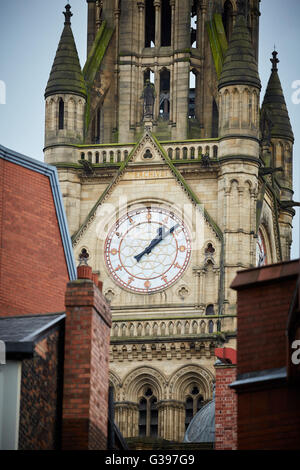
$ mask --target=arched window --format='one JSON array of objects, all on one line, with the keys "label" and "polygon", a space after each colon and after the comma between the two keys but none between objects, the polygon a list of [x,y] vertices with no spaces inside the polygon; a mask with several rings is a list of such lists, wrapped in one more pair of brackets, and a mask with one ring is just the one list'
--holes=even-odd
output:
[{"label": "arched window", "polygon": [[227,40],[229,41],[231,37],[233,28],[233,9],[232,4],[230,0],[226,0],[225,4],[224,5],[223,19],[223,23]]},{"label": "arched window", "polygon": [[62,98],[59,101],[59,129],[64,129],[64,102]]},{"label": "arched window", "polygon": [[190,389],[189,393],[186,398],[185,405],[185,424],[186,430],[189,425],[192,419],[196,413],[200,410],[203,405],[203,397],[200,393],[199,387],[197,385],[193,385]]},{"label": "arched window", "polygon": [[216,159],[218,158],[218,148],[217,146],[213,146],[213,158]]},{"label": "arched window", "polygon": [[189,74],[189,98],[188,117],[191,118],[195,118],[195,107],[196,87],[196,75],[194,71],[192,69]]},{"label": "arched window", "polygon": [[98,107],[96,115],[96,120],[95,137],[95,141],[96,143],[100,143],[101,124],[101,114],[100,107]]},{"label": "arched window", "polygon": [[168,150],[168,155],[171,160],[173,157],[173,150],[174,149],[170,148]]},{"label": "arched window", "polygon": [[154,47],[155,45],[155,9],[153,0],[146,0],[145,3],[145,47]]},{"label": "arched window", "polygon": [[159,110],[160,116],[163,120],[167,120],[169,119],[170,111],[170,73],[167,69],[163,69],[160,74],[160,93]]},{"label": "arched window", "polygon": [[218,137],[219,129],[219,113],[217,105],[215,99],[213,100],[212,109],[212,138],[214,138]]},{"label": "arched window", "polygon": [[215,315],[214,306],[215,305],[211,304],[207,306],[206,309],[205,315]]},{"label": "arched window", "polygon": [[96,152],[95,157],[96,157],[96,161],[95,161],[97,165],[99,162],[99,152]]},{"label": "arched window", "polygon": [[210,319],[208,326],[208,331],[209,333],[213,333],[214,329],[214,322],[211,320]]},{"label": "arched window", "polygon": [[154,395],[152,389],[149,387],[145,389],[142,397],[139,402],[139,437],[158,437],[158,420],[157,399]]}]

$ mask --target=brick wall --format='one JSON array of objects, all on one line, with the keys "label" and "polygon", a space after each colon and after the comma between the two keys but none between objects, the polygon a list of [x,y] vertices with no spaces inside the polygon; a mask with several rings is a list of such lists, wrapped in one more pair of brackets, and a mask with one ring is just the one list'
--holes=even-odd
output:
[{"label": "brick wall", "polygon": [[216,374],[215,403],[215,450],[235,450],[237,447],[237,399],[236,392],[228,387],[230,384],[236,380],[236,365],[221,364],[219,365],[215,365]]},{"label": "brick wall", "polygon": [[[241,272],[237,276],[232,285],[238,292],[238,375],[235,387],[238,398],[238,450],[276,450],[299,449],[300,435],[300,418],[299,383],[292,383],[283,375],[275,380],[256,381],[256,372],[272,369],[284,371],[290,360],[288,353],[287,328],[289,311],[295,289],[299,271],[299,261],[292,261]],[[252,382],[242,380],[249,377],[241,374],[252,373]]]},{"label": "brick wall", "polygon": [[0,315],[13,315],[64,311],[64,302],[65,288],[69,278],[54,204],[49,179],[48,177],[4,160],[0,158],[0,200],[2,201],[0,215],[1,236],[0,287]]},{"label": "brick wall", "polygon": [[240,393],[238,394],[238,450],[284,450],[299,449],[300,445],[300,412],[299,387],[284,386]]},{"label": "brick wall", "polygon": [[[80,268],[78,268],[78,280],[68,284],[66,295],[66,313],[65,362],[63,412],[63,432],[62,441],[63,449],[72,450],[102,450],[107,448],[108,394],[109,381],[108,376],[111,317],[109,308],[103,295],[91,279],[80,279]],[[91,268],[85,268],[90,270],[91,275]]]},{"label": "brick wall", "polygon": [[23,360],[22,365],[21,391],[19,433],[19,450],[52,450],[59,449],[60,443],[61,407],[60,403],[62,391],[61,386],[62,360],[60,356],[60,336],[58,331],[52,333],[46,338],[36,345],[34,358]]},{"label": "brick wall", "polygon": [[[233,283],[234,288],[238,290],[237,308],[238,312],[238,335],[237,340],[238,374],[283,367],[286,362],[286,331],[289,307],[296,284],[298,272],[298,261],[263,267],[261,270],[252,270],[241,272]],[[256,280],[254,283],[253,276],[260,276]]]}]

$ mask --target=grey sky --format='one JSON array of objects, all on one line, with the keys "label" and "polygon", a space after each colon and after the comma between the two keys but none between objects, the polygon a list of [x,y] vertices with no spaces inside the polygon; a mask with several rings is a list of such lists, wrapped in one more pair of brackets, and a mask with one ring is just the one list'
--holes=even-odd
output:
[{"label": "grey sky", "polygon": [[[44,92],[63,26],[64,18],[62,14],[67,0],[0,0],[0,37],[1,41],[0,56],[0,102],[1,100],[1,80],[6,86],[6,104],[0,104],[0,144],[43,161],[44,119]],[[300,40],[300,0],[262,0],[261,5],[260,52],[259,68],[263,86],[262,99],[269,78],[271,66],[269,59],[275,44],[279,54],[279,72],[296,140],[294,151],[294,200],[300,201],[300,162],[299,158],[300,140],[300,104],[292,103],[292,83],[300,78],[299,44]],[[82,67],[86,58],[86,35],[87,9],[85,0],[70,0],[73,13],[72,26]],[[294,220],[294,240],[292,250],[292,258],[299,257],[299,239],[300,211],[297,207],[297,215]]]}]

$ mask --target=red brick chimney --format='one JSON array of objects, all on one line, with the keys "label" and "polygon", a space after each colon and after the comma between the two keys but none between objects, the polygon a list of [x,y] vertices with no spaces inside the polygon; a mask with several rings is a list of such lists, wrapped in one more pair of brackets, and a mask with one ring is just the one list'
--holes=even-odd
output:
[{"label": "red brick chimney", "polygon": [[65,342],[64,377],[62,441],[62,450],[105,450],[107,446],[108,396],[109,381],[108,377],[111,316],[109,307],[102,293],[102,284],[98,279],[98,275],[93,274],[90,266],[81,265],[77,268],[78,280],[68,283],[65,297],[66,313]]},{"label": "red brick chimney", "polygon": [[217,357],[217,361],[215,365],[216,376],[215,399],[215,450],[237,450],[237,399],[236,392],[229,387],[236,379],[236,371],[237,355],[236,350],[224,347],[226,348],[215,348],[215,356]]}]

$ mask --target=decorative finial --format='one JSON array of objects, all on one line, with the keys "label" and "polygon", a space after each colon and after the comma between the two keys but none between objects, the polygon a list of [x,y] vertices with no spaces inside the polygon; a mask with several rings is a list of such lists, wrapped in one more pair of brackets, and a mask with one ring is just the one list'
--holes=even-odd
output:
[{"label": "decorative finial", "polygon": [[70,11],[71,7],[69,3],[65,6],[66,11],[64,12],[63,13],[65,17],[65,23],[63,24],[67,25],[71,25],[71,21],[70,21],[72,16],[73,16],[72,12]]},{"label": "decorative finial", "polygon": [[246,4],[245,0],[237,0],[237,11],[238,15],[241,15],[245,17],[246,15]]},{"label": "decorative finial", "polygon": [[272,67],[272,71],[278,71],[277,63],[278,64],[280,62],[278,58],[277,57],[278,53],[275,49],[274,47],[274,50],[272,54],[273,56],[272,60],[271,58],[270,60],[273,66]]}]

